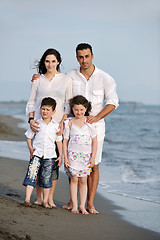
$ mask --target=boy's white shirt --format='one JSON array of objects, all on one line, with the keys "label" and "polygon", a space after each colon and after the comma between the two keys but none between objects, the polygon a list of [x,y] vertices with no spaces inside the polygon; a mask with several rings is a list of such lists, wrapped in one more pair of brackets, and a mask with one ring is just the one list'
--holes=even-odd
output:
[{"label": "boy's white shirt", "polygon": [[35,148],[36,149],[33,154],[34,155],[41,157],[43,156],[45,159],[48,158],[57,158],[57,155],[55,149],[55,142],[63,141],[62,140],[62,136],[59,136],[55,133],[59,131],[59,123],[58,123],[52,119],[50,123],[48,124],[45,123],[41,117],[40,119],[38,119],[40,130],[39,128],[39,132],[33,132],[29,126],[29,128],[25,133],[26,137],[33,140],[32,144],[33,148]]}]

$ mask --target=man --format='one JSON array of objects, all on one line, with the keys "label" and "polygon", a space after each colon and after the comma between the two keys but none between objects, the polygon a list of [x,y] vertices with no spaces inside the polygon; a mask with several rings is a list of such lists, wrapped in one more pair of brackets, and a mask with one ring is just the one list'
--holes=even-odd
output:
[{"label": "man", "polygon": [[[118,98],[116,92],[116,86],[115,82],[111,76],[94,66],[92,62],[94,57],[92,50],[92,47],[86,43],[82,43],[77,46],[76,51],[76,56],[81,68],[73,70],[67,74],[68,78],[72,78],[73,92],[73,96],[80,95],[84,96],[91,102],[92,106],[91,115],[87,117],[87,122],[91,123],[95,123],[97,130],[98,143],[98,147],[95,161],[95,165],[92,170],[92,172],[88,178],[88,195],[87,208],[90,213],[98,213],[94,206],[94,199],[96,192],[99,180],[99,163],[101,162],[103,145],[105,133],[105,126],[104,117],[111,113],[114,109],[118,107]],[[67,205],[62,207],[69,209],[71,206],[71,199]]]}]

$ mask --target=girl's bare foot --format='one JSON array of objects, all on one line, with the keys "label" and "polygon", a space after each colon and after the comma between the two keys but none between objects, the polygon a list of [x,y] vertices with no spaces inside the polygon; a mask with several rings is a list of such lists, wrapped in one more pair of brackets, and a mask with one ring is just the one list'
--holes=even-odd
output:
[{"label": "girl's bare foot", "polygon": [[44,208],[48,208],[51,209],[52,207],[46,202],[44,202],[43,205]]},{"label": "girl's bare foot", "polygon": [[85,215],[88,215],[89,214],[85,208],[80,208],[81,213]]},{"label": "girl's bare foot", "polygon": [[38,200],[33,203],[36,205],[41,206],[42,205],[42,201],[38,201]]},{"label": "girl's bare foot", "polygon": [[72,208],[71,211],[73,213],[79,214],[79,213],[78,209],[76,209]]}]

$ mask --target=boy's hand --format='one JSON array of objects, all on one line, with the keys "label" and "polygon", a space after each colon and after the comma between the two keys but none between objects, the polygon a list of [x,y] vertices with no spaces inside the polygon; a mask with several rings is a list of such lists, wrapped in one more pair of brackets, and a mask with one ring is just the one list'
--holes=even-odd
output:
[{"label": "boy's hand", "polygon": [[32,80],[30,81],[34,82],[34,80],[37,80],[40,76],[40,74],[35,74],[32,76]]},{"label": "boy's hand", "polygon": [[36,149],[32,147],[28,150],[30,150],[30,159],[34,158],[33,157],[33,153]]},{"label": "boy's hand", "polygon": [[55,161],[55,162],[59,162],[58,165],[60,168],[62,164],[62,157],[60,155]]},{"label": "boy's hand", "polygon": [[68,159],[65,159],[65,165],[67,168],[71,165],[70,164]]},{"label": "boy's hand", "polygon": [[37,125],[39,125],[39,122],[35,120],[31,120],[30,123],[30,127],[33,132],[39,132],[39,128],[41,128]]}]

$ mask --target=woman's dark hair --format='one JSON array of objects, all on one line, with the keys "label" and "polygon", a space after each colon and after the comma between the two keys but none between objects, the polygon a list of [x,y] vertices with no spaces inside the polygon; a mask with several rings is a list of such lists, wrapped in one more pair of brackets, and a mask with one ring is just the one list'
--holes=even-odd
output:
[{"label": "woman's dark hair", "polygon": [[56,102],[53,98],[49,97],[45,97],[47,98],[43,98],[41,103],[41,107],[46,106],[51,106],[53,111],[55,110],[56,106]]},{"label": "woman's dark hair", "polygon": [[48,71],[47,70],[44,63],[47,56],[50,55],[54,55],[59,63],[57,66],[57,71],[60,71],[60,65],[62,61],[60,53],[56,50],[51,48],[49,49],[47,49],[42,56],[40,60],[37,64],[38,73],[43,74],[44,74]]},{"label": "woman's dark hair", "polygon": [[71,113],[74,115],[73,111],[72,109],[74,105],[83,105],[86,109],[85,116],[89,116],[89,114],[91,110],[92,106],[91,108],[91,102],[88,101],[85,97],[81,95],[78,95],[69,100],[69,104],[71,109]]}]

